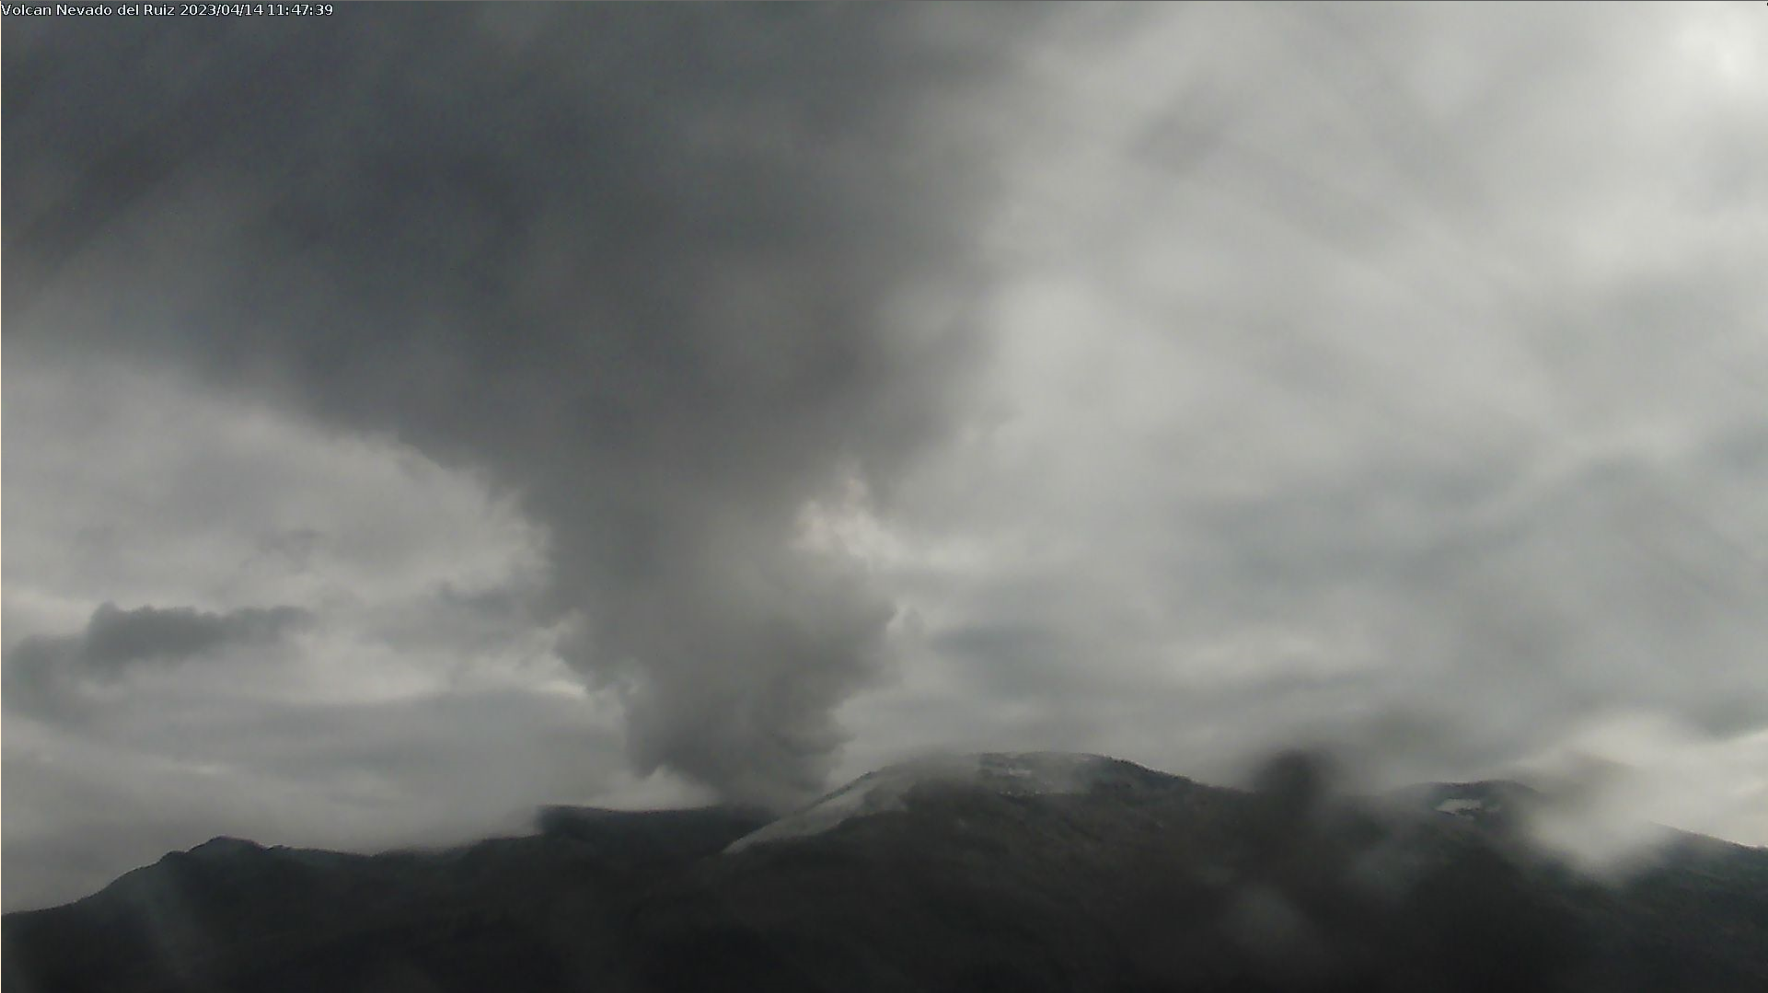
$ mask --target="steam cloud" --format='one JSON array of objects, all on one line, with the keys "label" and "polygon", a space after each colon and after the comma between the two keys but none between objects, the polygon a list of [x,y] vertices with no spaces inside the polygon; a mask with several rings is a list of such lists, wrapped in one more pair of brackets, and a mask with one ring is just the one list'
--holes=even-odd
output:
[{"label": "steam cloud", "polygon": [[549,531],[553,558],[545,616],[581,619],[565,651],[582,673],[625,693],[632,759],[643,770],[665,765],[738,798],[780,803],[820,786],[839,736],[830,709],[871,675],[891,608],[847,562],[793,544],[804,504],[858,484],[885,500],[893,476],[941,435],[976,347],[961,322],[965,216],[982,176],[954,150],[961,98],[1025,15],[848,7],[696,9],[602,6],[541,9],[353,9],[325,24],[11,23],[5,81],[8,343],[32,353],[98,348],[189,368],[212,382],[264,394],[346,430],[391,434],[445,462],[487,473]]}]

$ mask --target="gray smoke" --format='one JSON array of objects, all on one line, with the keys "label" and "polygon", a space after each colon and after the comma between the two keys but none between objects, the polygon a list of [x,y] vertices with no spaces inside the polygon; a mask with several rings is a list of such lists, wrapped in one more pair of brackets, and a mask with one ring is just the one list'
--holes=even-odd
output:
[{"label": "gray smoke", "polygon": [[512,492],[550,533],[553,574],[541,617],[577,619],[569,661],[627,699],[632,757],[642,770],[665,765],[739,798],[779,802],[819,787],[840,736],[830,709],[873,675],[890,607],[849,564],[793,544],[803,506],[858,484],[880,501],[902,468],[940,437],[977,347],[962,322],[966,220],[985,187],[962,119],[965,93],[997,72],[1004,42],[1030,14],[862,5],[716,8],[600,5],[351,7],[324,23],[9,22],[4,77],[8,343],[28,355],[93,347],[189,369],[211,383],[261,393],[346,430],[387,434]]}]

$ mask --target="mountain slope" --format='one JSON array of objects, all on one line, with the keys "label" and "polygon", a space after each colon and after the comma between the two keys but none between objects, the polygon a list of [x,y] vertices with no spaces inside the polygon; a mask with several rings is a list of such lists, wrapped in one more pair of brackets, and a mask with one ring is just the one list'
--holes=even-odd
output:
[{"label": "mountain slope", "polygon": [[216,841],[132,873],[85,901],[4,919],[8,990],[164,989],[961,991],[1415,990],[1757,990],[1768,988],[1768,852],[1685,835],[1654,867],[1614,886],[1589,879],[1525,846],[1511,821],[1475,801],[1524,796],[1512,784],[1437,785],[1384,804],[1331,799],[1305,760],[1276,764],[1254,793],[1215,788],[1100,756],[974,755],[882,769],[783,819],[721,808],[628,814],[549,807],[535,837],[493,840],[446,853],[349,856]]}]

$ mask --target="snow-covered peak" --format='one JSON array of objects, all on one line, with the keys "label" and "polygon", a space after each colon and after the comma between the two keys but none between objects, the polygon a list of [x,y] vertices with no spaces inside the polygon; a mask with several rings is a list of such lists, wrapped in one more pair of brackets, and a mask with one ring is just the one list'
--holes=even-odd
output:
[{"label": "snow-covered peak", "polygon": [[1439,802],[1434,808],[1437,812],[1460,815],[1470,815],[1488,810],[1485,800],[1474,798],[1451,798]]},{"label": "snow-covered peak", "polygon": [[1035,753],[980,753],[930,757],[894,764],[866,774],[809,805],[767,825],[733,843],[726,851],[736,852],[751,845],[821,834],[848,820],[885,811],[903,809],[909,791],[926,784],[959,786],[1006,795],[1072,794],[1086,792],[1116,761],[1103,756],[1077,753],[1039,752]]},{"label": "snow-covered peak", "polygon": [[1459,783],[1433,783],[1416,785],[1396,792],[1393,797],[1409,805],[1416,805],[1436,813],[1483,823],[1509,822],[1533,809],[1542,798],[1534,790],[1520,783],[1501,780]]}]

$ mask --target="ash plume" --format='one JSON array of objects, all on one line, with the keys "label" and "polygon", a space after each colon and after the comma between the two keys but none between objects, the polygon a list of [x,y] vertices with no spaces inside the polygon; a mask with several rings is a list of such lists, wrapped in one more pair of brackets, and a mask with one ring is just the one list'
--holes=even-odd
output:
[{"label": "ash plume", "polygon": [[551,536],[552,574],[542,617],[573,621],[567,659],[595,683],[619,687],[628,705],[631,756],[642,770],[664,765],[740,799],[783,803],[819,786],[840,738],[830,709],[873,674],[890,607],[852,564],[793,544],[802,507],[856,483],[887,499],[891,479],[942,435],[977,346],[962,323],[965,216],[983,189],[964,129],[963,93],[988,74],[1023,15],[872,7],[352,7],[324,24],[14,20],[7,28],[5,196],[8,342],[27,356],[96,349],[185,370],[210,385],[265,396],[342,430],[387,435],[511,492]]}]

